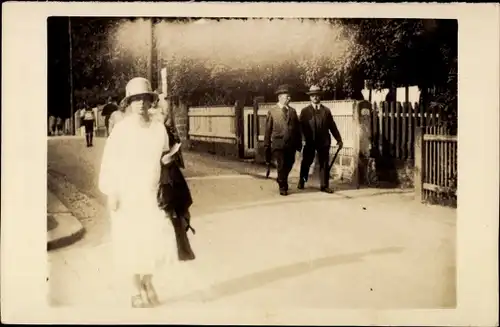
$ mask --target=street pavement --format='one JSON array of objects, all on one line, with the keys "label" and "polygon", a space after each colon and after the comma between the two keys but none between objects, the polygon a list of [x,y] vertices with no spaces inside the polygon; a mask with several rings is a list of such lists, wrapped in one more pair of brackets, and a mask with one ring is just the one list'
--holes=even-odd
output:
[{"label": "street pavement", "polygon": [[[456,306],[456,261],[456,210],[437,206],[428,206],[415,202],[412,190],[368,189],[353,190],[342,189],[331,195],[318,192],[318,181],[313,181],[302,191],[296,190],[297,175],[291,178],[291,195],[281,198],[274,180],[257,177],[264,174],[266,168],[207,155],[185,152],[187,178],[194,200],[192,212],[196,235],[189,234],[197,259],[190,262],[180,262],[155,277],[163,307],[174,308],[194,307],[205,308],[250,307],[286,309],[292,308],[373,309],[449,308]],[[48,187],[87,229],[83,239],[70,246],[49,252],[49,276],[51,304],[59,306],[77,305],[114,307],[118,305],[129,305],[125,288],[130,282],[116,279],[111,266],[109,223],[104,197],[96,188],[101,154],[105,140],[97,137],[94,148],[86,148],[84,138],[63,137],[50,139],[48,143]]]}]

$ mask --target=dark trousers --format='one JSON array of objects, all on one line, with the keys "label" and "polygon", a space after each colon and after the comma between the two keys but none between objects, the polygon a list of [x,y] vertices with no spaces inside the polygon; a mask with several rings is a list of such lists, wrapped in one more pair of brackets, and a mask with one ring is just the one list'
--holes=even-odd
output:
[{"label": "dark trousers", "polygon": [[92,145],[93,136],[94,128],[94,122],[92,121],[84,121],[84,125],[86,136],[87,145]]},{"label": "dark trousers", "polygon": [[300,176],[303,181],[307,181],[310,167],[314,159],[316,152],[318,153],[318,157],[320,172],[320,184],[321,188],[325,188],[329,187],[329,155],[330,147],[317,147],[306,145],[304,148],[302,161],[301,163]]},{"label": "dark trousers", "polygon": [[295,160],[295,149],[291,148],[286,148],[282,149],[273,149],[273,155],[276,161],[277,167],[277,182],[279,186],[280,190],[288,190],[288,177],[290,172],[293,167]]}]

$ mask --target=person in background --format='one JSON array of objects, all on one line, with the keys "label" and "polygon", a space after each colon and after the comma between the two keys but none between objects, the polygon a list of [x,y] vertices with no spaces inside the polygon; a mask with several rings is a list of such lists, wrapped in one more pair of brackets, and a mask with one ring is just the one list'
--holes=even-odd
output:
[{"label": "person in background", "polygon": [[153,307],[160,303],[152,280],[154,275],[159,268],[174,261],[177,255],[174,230],[165,213],[159,206],[157,196],[162,166],[172,162],[170,151],[170,141],[164,125],[159,121],[152,119],[148,111],[158,95],[152,92],[150,82],[143,77],[135,77],[126,84],[126,96],[122,102],[129,112],[112,130],[106,142],[103,154],[99,179],[99,188],[107,197],[107,201],[111,216],[111,241],[115,266],[115,272],[125,277],[130,278],[132,307],[136,308]]},{"label": "person in background", "polygon": [[56,125],[55,127],[56,131],[56,135],[60,136],[61,135],[63,134],[63,121],[61,117],[59,115],[56,119]]},{"label": "person in background", "polygon": [[106,133],[108,137],[110,132],[109,125],[110,118],[112,114],[112,113],[118,110],[119,110],[118,106],[111,96],[109,97],[107,102],[104,106],[101,113],[104,118],[105,116],[105,123]]},{"label": "person in background", "polygon": [[48,132],[49,136],[53,136],[55,135],[56,119],[53,115],[50,115],[48,119]]},{"label": "person in background", "polygon": [[64,134],[66,135],[70,135],[71,133],[71,122],[70,118],[66,118],[64,121]]},{"label": "person in background", "polygon": [[158,92],[159,91],[155,91],[155,95],[156,93],[159,97],[152,103],[151,107],[148,111],[152,119],[164,123],[167,112],[166,111],[166,107],[162,106],[159,100],[160,100],[160,95],[158,95]]},{"label": "person in background", "polygon": [[266,160],[266,164],[270,164],[272,157],[276,158],[277,168],[277,182],[279,186],[280,195],[284,196],[288,195],[288,177],[295,161],[295,151],[300,152],[302,147],[302,140],[298,116],[295,109],[288,106],[291,98],[291,93],[288,85],[281,85],[276,92],[278,96],[278,104],[269,110],[267,115],[264,141],[264,145]]},{"label": "person in background", "polygon": [[92,147],[93,145],[93,138],[95,122],[95,117],[93,109],[89,106],[87,106],[84,111],[81,112],[81,117],[83,126],[84,126],[86,138],[87,147]]},{"label": "person in background", "polygon": [[303,189],[308,177],[310,167],[317,151],[320,171],[320,186],[321,192],[330,193],[334,192],[329,186],[329,155],[331,144],[330,132],[336,140],[341,149],[343,145],[342,139],[332,115],[330,109],[321,104],[321,96],[323,93],[320,87],[312,85],[307,93],[310,96],[311,104],[306,107],[302,110],[299,118],[303,135],[305,140],[305,145],[303,151],[298,189]]},{"label": "person in background", "polygon": [[109,131],[109,135],[111,135],[111,133],[115,126],[121,121],[125,118],[128,113],[127,111],[128,109],[128,105],[124,102],[126,98],[124,98],[120,103],[118,106],[118,110],[115,110],[111,115],[109,121],[109,125],[108,129]]}]

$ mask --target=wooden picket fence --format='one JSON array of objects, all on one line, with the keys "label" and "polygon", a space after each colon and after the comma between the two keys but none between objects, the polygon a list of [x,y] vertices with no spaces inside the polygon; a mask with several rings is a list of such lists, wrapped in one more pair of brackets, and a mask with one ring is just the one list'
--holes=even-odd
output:
[{"label": "wooden picket fence", "polygon": [[384,102],[376,103],[372,103],[372,134],[371,138],[372,146],[378,147],[379,152],[385,156],[403,160],[414,159],[415,128],[434,126],[440,121],[440,113],[436,110],[428,109],[418,103],[402,102]]},{"label": "wooden picket fence", "polygon": [[428,202],[456,206],[457,194],[458,167],[457,165],[458,159],[457,155],[458,145],[457,135],[451,135],[445,127],[438,127],[433,126],[429,127],[416,129],[415,150],[415,192],[417,199],[421,202]]}]

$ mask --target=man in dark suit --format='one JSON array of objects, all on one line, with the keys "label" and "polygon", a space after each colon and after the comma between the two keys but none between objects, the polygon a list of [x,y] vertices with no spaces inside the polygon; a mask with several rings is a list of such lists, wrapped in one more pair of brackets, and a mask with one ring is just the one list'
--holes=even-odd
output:
[{"label": "man in dark suit", "polygon": [[277,182],[279,186],[280,194],[284,196],[288,195],[288,177],[295,161],[295,151],[300,152],[302,147],[302,140],[298,116],[296,110],[288,106],[291,98],[290,88],[286,85],[282,85],[277,89],[278,103],[274,107],[269,110],[266,119],[266,123],[264,143],[267,165],[271,162],[273,156],[277,164]]},{"label": "man in dark suit", "polygon": [[330,132],[336,140],[339,147],[343,147],[343,142],[332,115],[331,110],[320,103],[320,96],[323,94],[321,88],[317,86],[311,86],[308,94],[311,100],[311,104],[304,108],[299,116],[300,124],[305,143],[301,165],[300,174],[300,178],[298,188],[303,189],[308,177],[310,167],[317,151],[320,169],[320,183],[321,191],[327,193],[333,193],[333,191],[329,186],[329,154],[331,143]]}]

